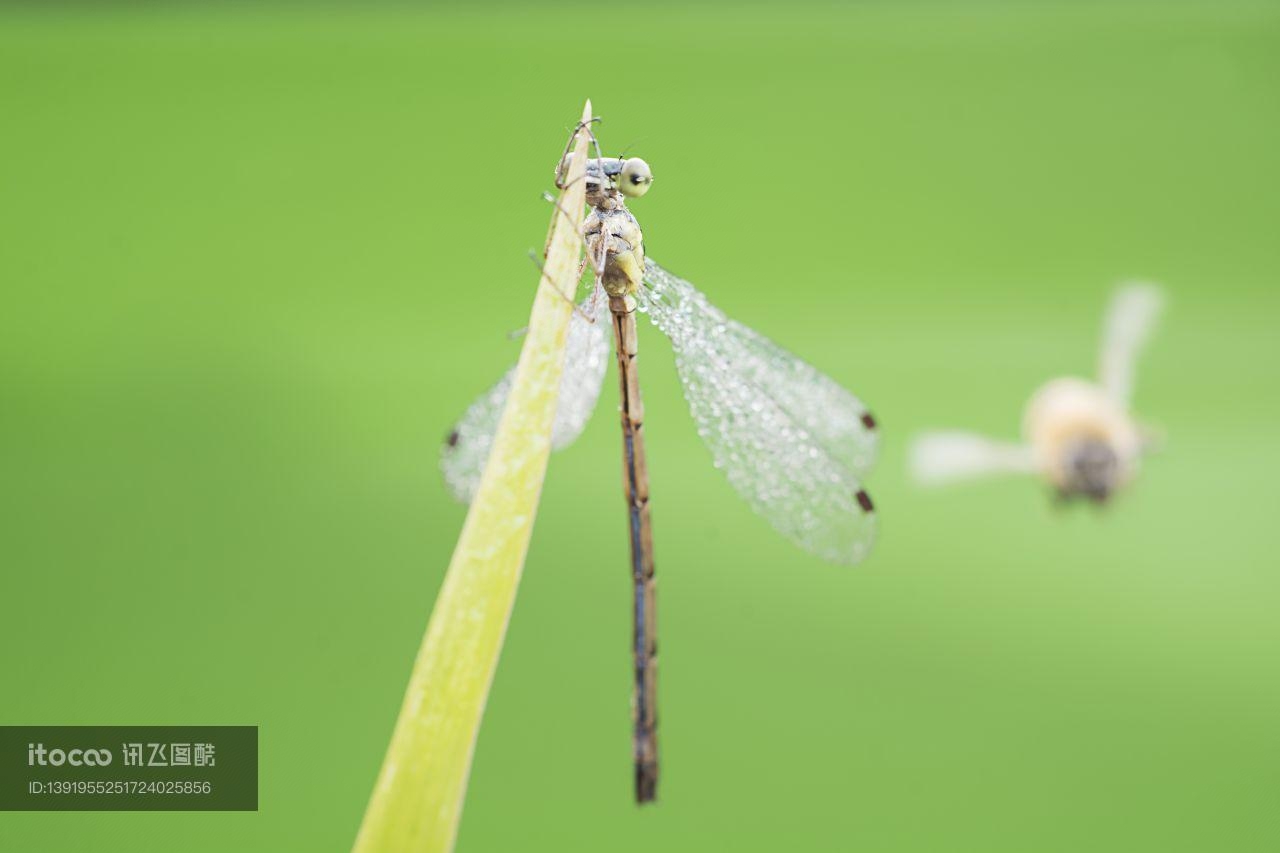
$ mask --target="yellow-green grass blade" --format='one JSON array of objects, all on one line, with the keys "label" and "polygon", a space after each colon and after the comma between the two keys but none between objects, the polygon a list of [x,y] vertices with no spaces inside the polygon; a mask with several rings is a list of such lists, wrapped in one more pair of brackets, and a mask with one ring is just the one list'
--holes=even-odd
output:
[{"label": "yellow-green grass blade", "polygon": [[[545,263],[511,392],[482,479],[467,516],[414,666],[392,738],[353,849],[362,853],[377,851],[449,851],[456,839],[476,738],[517,590],[546,470],[573,295],[577,284],[588,133],[579,130],[564,190],[555,211],[545,254]],[[590,100],[582,113],[584,123],[592,117]]]}]

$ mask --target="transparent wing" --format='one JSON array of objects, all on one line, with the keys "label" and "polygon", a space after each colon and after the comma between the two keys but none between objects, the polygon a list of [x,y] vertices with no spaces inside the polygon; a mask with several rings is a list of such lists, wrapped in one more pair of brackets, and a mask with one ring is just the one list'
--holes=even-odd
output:
[{"label": "transparent wing", "polygon": [[1114,294],[1105,318],[1102,348],[1100,354],[1100,383],[1111,398],[1127,410],[1132,394],[1137,357],[1153,330],[1164,303],[1163,291],[1158,285],[1142,282],[1133,282],[1121,286]]},{"label": "transparent wing", "polygon": [[910,453],[910,466],[913,478],[920,484],[932,486],[999,473],[1032,473],[1037,469],[1032,449],[1025,445],[999,442],[974,434],[956,431],[924,433],[913,441]]},{"label": "transparent wing", "polygon": [[820,372],[757,333],[729,319],[690,284],[648,260],[639,306],[672,342],[678,371],[699,433],[737,492],[778,530],[805,549],[832,562],[856,563],[866,555],[876,532],[873,505],[859,478],[873,463],[877,442],[874,420],[859,400]]},{"label": "transparent wing", "polygon": [[[596,406],[609,357],[610,345],[607,317],[607,300],[599,293],[583,301],[579,308],[595,319],[593,324],[576,312],[571,319],[567,337],[565,359],[552,435],[552,446],[555,451],[566,447],[578,437]],[[450,433],[441,453],[440,467],[449,489],[458,500],[469,503],[478,487],[516,371],[513,366],[497,383],[471,405]]]}]

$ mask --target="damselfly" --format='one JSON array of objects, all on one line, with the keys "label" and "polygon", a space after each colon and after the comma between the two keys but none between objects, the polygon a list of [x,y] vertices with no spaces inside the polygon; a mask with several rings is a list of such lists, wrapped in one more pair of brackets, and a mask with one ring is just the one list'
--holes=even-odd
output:
[{"label": "damselfly", "polygon": [[[647,193],[653,178],[644,160],[600,157],[589,161],[586,178],[587,202],[592,208],[583,228],[586,258],[594,273],[593,290],[571,322],[552,442],[555,449],[566,447],[580,434],[598,398],[608,356],[604,305],[607,299],[620,382],[625,486],[628,509],[634,595],[633,651],[635,670],[633,705],[636,802],[653,801],[657,788],[655,588],[648,477],[644,446],[644,413],[638,380],[636,311],[644,313],[671,341],[684,391],[699,434],[736,491],[774,527],[804,549],[835,563],[857,563],[867,554],[876,528],[872,501],[860,482],[873,463],[877,444],[876,421],[862,403],[833,380],[754,331],[729,319],[692,286],[645,257],[641,229],[624,202]],[[510,372],[468,409],[448,438],[442,457],[442,471],[458,499],[469,500],[478,484],[514,373]]]},{"label": "damselfly", "polygon": [[1135,476],[1141,456],[1152,444],[1151,433],[1136,421],[1130,411],[1137,357],[1152,332],[1163,303],[1162,291],[1154,284],[1132,283],[1116,290],[1105,319],[1097,383],[1073,377],[1056,378],[1040,387],[1031,397],[1023,414],[1023,444],[1000,442],[966,432],[951,431],[926,433],[913,442],[911,461],[914,477],[928,486],[994,473],[1025,473],[1041,475],[1060,500],[1084,499],[1101,505]]}]

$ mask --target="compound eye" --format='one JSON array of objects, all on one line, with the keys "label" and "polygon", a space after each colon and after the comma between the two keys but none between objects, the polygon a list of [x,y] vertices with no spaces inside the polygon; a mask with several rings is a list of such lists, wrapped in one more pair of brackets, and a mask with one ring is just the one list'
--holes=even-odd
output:
[{"label": "compound eye", "polygon": [[637,198],[644,195],[648,190],[653,180],[652,174],[649,166],[645,161],[639,158],[630,158],[625,160],[618,181],[619,192],[628,197]]}]

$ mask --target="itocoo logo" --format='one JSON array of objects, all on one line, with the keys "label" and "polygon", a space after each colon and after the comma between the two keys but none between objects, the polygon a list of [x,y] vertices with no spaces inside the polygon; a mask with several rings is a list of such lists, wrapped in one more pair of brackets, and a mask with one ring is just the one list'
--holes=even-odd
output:
[{"label": "itocoo logo", "polygon": [[28,766],[61,766],[65,764],[72,766],[105,766],[111,764],[113,757],[109,749],[77,749],[64,750],[55,748],[47,750],[43,743],[28,744]]}]

